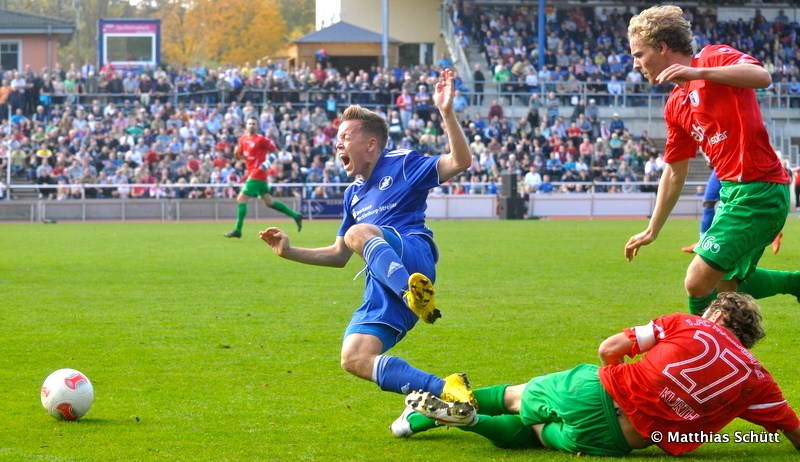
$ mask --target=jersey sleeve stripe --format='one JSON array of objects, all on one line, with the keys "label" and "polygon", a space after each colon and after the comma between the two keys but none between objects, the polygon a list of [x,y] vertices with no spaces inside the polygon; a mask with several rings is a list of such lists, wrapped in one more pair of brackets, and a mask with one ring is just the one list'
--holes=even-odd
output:
[{"label": "jersey sleeve stripe", "polygon": [[748,407],[749,410],[767,409],[783,405],[787,403],[787,399],[782,401],[774,403],[769,403],[753,405]]}]

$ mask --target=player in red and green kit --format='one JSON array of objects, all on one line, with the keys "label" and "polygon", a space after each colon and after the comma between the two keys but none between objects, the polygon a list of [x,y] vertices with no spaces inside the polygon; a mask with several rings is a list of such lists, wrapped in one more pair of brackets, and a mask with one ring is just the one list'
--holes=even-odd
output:
[{"label": "player in red and green kit", "polygon": [[244,186],[237,198],[238,208],[236,226],[234,230],[224,234],[225,237],[240,238],[241,236],[243,222],[247,213],[247,202],[250,197],[260,197],[265,205],[281,212],[294,219],[300,232],[302,225],[303,216],[295,212],[281,202],[273,199],[269,191],[267,157],[269,153],[274,152],[277,148],[272,140],[258,133],[259,122],[256,117],[248,117],[246,124],[246,134],[240,138],[234,152],[236,159],[245,158],[247,172]]},{"label": "player in red and green kit", "polygon": [[[795,448],[800,449],[800,420],[787,402],[773,377],[749,350],[765,335],[759,306],[751,296],[730,292],[720,293],[701,317],[683,313],[674,313],[651,320],[648,324],[627,328],[602,342],[598,351],[604,367],[584,363],[572,369],[533,378],[528,383],[514,386],[501,385],[474,390],[480,413],[463,403],[446,403],[426,392],[413,392],[406,399],[407,408],[390,428],[395,436],[404,438],[445,425],[482,435],[500,447],[517,449],[546,447],[572,453],[619,456],[654,445],[672,455],[693,451],[705,442],[736,442],[736,434],[718,433],[737,417],[762,426],[771,434],[773,443],[781,440],[774,433],[779,429]],[[626,363],[625,356],[640,356],[639,360]],[[760,434],[752,431],[744,436]]]},{"label": "player in red and green kit", "polygon": [[754,89],[765,88],[771,84],[771,76],[755,58],[724,45],[711,45],[694,54],[691,24],[685,20],[679,7],[667,5],[646,9],[631,19],[628,34],[634,64],[652,84],[677,83],[666,104],[665,115],[668,131],[664,158],[666,166],[660,182],[655,208],[646,230],[630,238],[625,248],[625,256],[630,262],[642,247],[656,239],[678,199],[685,182],[690,158],[695,157],[698,147],[702,148],[721,180],[720,203],[712,224],[694,249],[695,256],[686,273],[685,283],[691,314],[701,314],[720,291],[739,291],[761,298],[781,293],[800,296],[800,272],[769,271],[756,267],[765,247],[771,244],[783,227],[789,210],[789,177],[769,141]]}]

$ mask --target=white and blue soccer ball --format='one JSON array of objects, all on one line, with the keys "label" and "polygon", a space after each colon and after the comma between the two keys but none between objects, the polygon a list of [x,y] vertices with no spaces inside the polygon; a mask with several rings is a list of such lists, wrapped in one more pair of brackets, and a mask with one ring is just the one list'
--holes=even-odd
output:
[{"label": "white and blue soccer ball", "polygon": [[84,374],[74,369],[59,369],[48,376],[41,388],[41,401],[44,408],[50,415],[59,420],[76,420],[84,416],[90,409],[93,402],[94,392],[92,384]]}]

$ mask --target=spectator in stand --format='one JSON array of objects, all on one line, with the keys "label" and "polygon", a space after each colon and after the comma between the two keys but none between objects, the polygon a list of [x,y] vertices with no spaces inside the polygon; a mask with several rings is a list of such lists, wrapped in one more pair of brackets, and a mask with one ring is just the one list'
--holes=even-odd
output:
[{"label": "spectator in stand", "polygon": [[550,156],[546,163],[545,167],[545,171],[547,175],[555,181],[560,181],[561,177],[564,173],[564,166],[557,152],[551,152]]},{"label": "spectator in stand", "polygon": [[447,53],[442,53],[442,57],[438,60],[437,65],[440,69],[445,69],[449,68],[453,65],[453,61],[452,60],[448,55]]},{"label": "spectator in stand", "polygon": [[558,98],[555,93],[551,91],[547,95],[546,101],[543,103],[546,108],[546,113],[550,121],[555,121],[558,117],[560,112],[559,109],[561,104]]},{"label": "spectator in stand", "polygon": [[554,188],[551,182],[551,177],[547,174],[542,175],[542,181],[537,191],[538,194],[548,194],[553,192]]},{"label": "spectator in stand", "polygon": [[613,113],[613,118],[610,124],[609,129],[611,133],[615,133],[618,135],[622,135],[626,128],[624,122],[620,117],[619,113]]},{"label": "spectator in stand", "polygon": [[498,120],[503,119],[504,115],[503,107],[499,103],[497,99],[494,99],[491,104],[489,108],[487,118],[492,121],[496,116]]},{"label": "spectator in stand", "polygon": [[[41,158],[39,166],[36,168],[35,173],[36,183],[39,185],[50,185],[55,183],[55,179],[53,176],[53,169],[46,158]],[[37,187],[38,196],[41,200],[46,193],[51,199],[53,196],[53,190],[45,188],[39,189]]]},{"label": "spectator in stand", "polygon": [[531,164],[529,167],[529,171],[526,174],[523,180],[523,192],[525,196],[538,192],[539,188],[542,183],[542,177],[539,172],[535,165]]},{"label": "spectator in stand", "polygon": [[460,123],[464,118],[464,116],[469,104],[468,98],[463,95],[460,90],[456,89],[453,104],[453,108]]},{"label": "spectator in stand", "polygon": [[621,82],[618,79],[616,74],[612,74],[610,80],[607,85],[607,91],[612,97],[610,106],[617,107],[621,105],[622,100],[622,96],[624,92],[624,88]]},{"label": "spectator in stand", "polygon": [[407,89],[403,88],[400,95],[397,96],[395,104],[399,111],[402,122],[402,126],[404,129],[409,127],[414,108],[414,99]]}]

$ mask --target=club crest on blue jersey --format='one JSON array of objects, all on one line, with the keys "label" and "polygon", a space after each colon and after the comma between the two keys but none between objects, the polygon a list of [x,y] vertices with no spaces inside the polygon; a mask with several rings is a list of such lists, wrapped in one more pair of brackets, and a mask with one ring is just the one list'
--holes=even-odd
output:
[{"label": "club crest on blue jersey", "polygon": [[391,176],[385,176],[380,180],[379,187],[380,190],[386,190],[392,186],[393,182],[393,180]]},{"label": "club crest on blue jersey", "polygon": [[699,97],[698,91],[697,90],[693,90],[693,91],[689,93],[689,99],[692,105],[696,107],[698,106],[700,102]]}]

